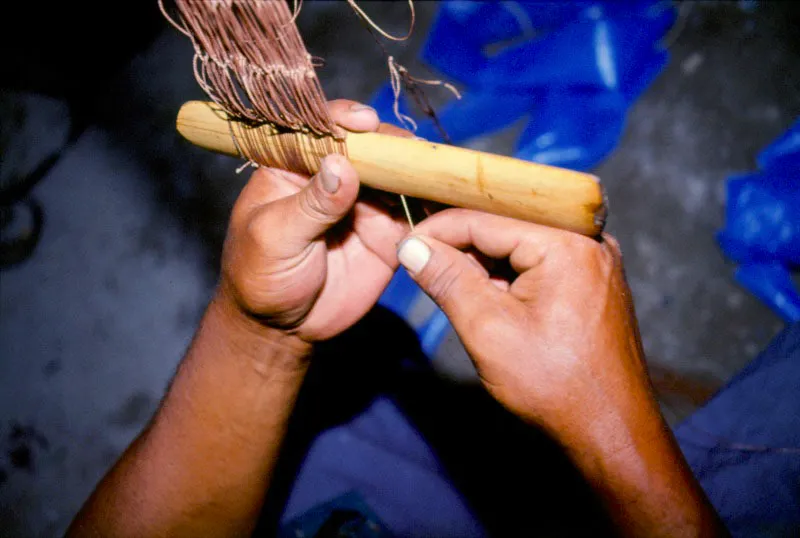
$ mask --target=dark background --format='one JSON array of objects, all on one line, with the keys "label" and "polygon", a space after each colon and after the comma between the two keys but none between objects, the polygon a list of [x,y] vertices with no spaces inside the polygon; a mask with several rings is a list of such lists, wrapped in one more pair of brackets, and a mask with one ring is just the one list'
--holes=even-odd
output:
[{"label": "dark background", "polygon": [[[14,3],[0,21],[0,186],[23,184],[44,212],[41,240],[29,260],[0,271],[0,530],[10,536],[54,536],[61,532],[97,480],[149,418],[190,338],[214,284],[228,211],[247,176],[233,173],[239,162],[190,147],[174,132],[174,117],[182,101],[202,97],[191,74],[191,46],[163,21],[154,1],[118,3],[80,2]],[[738,287],[713,238],[724,217],[724,179],[732,173],[754,169],[754,155],[800,115],[800,9],[792,2],[683,3],[669,66],[631,110],[623,140],[615,152],[596,171],[608,189],[611,205],[610,231],[620,238],[650,363],[668,419],[674,422],[685,416],[756,354],[783,324],[759,302]],[[327,60],[319,73],[327,95],[365,100],[388,76],[380,51],[344,3],[306,2],[298,22],[310,52]],[[470,392],[470,368],[456,339],[450,338],[433,362],[445,381],[444,394]],[[433,75],[413,60],[437,7],[434,2],[417,2],[418,27],[406,45],[391,45],[391,51],[417,75]],[[407,6],[402,2],[363,2],[388,31],[401,32],[407,24]],[[453,449],[476,424],[461,420],[459,430],[440,435],[436,446]],[[508,154],[514,129],[472,145]],[[437,401],[421,395],[409,404],[409,412]],[[390,353],[376,344],[369,352],[377,359]],[[434,102],[445,99],[431,89]]]}]

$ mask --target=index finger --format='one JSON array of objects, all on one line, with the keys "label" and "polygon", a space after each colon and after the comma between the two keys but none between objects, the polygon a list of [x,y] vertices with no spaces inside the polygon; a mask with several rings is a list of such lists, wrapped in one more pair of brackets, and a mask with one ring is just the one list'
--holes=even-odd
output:
[{"label": "index finger", "polygon": [[541,263],[545,255],[553,246],[571,242],[594,241],[581,235],[536,224],[467,209],[447,209],[430,217],[415,227],[419,233],[433,237],[458,249],[474,248],[489,257],[499,259],[508,258],[513,269],[518,273],[524,272]]}]

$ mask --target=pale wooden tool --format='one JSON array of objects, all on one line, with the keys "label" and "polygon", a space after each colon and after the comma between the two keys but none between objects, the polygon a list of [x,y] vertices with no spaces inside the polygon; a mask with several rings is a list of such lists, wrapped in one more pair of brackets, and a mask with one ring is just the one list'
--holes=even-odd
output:
[{"label": "pale wooden tool", "polygon": [[[357,171],[363,184],[381,190],[434,201],[449,205],[480,210],[572,231],[589,236],[597,236],[605,225],[606,209],[603,190],[596,177],[588,174],[447,145],[374,133],[348,133],[346,137],[347,156]],[[224,111],[214,103],[194,101],[183,104],[177,119],[177,130],[190,142],[206,149],[234,156],[240,156],[233,130]],[[278,133],[273,126],[264,125],[253,129],[267,130],[266,140],[282,137],[293,137],[294,141],[313,151],[313,146],[303,143],[304,133]],[[311,169],[325,155],[315,155],[308,159]]]}]

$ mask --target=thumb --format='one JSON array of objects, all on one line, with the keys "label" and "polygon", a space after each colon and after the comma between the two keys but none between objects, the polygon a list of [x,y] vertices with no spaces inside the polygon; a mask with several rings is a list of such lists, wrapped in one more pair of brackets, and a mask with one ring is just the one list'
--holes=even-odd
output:
[{"label": "thumb", "polygon": [[304,188],[295,194],[275,202],[283,206],[278,213],[284,221],[282,225],[288,237],[283,238],[287,242],[305,245],[320,237],[344,217],[354,205],[358,195],[359,183],[356,171],[344,156],[333,154],[322,159],[319,172],[312,178]]},{"label": "thumb", "polygon": [[470,322],[486,311],[487,306],[492,304],[502,292],[490,282],[487,272],[480,267],[461,251],[430,237],[418,235],[407,237],[399,246],[397,253],[399,262],[419,285],[442,309],[456,329],[460,331]]}]

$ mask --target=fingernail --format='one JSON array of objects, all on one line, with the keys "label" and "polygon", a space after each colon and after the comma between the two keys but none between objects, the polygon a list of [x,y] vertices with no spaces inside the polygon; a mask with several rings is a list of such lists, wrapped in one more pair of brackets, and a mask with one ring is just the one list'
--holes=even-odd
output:
[{"label": "fingernail", "polygon": [[401,265],[414,275],[422,271],[430,259],[431,255],[430,247],[421,240],[415,237],[410,237],[401,243],[396,254]]},{"label": "fingernail", "polygon": [[339,163],[328,157],[322,159],[320,170],[320,180],[325,191],[332,194],[337,192],[341,183],[340,178],[341,168]]},{"label": "fingernail", "polygon": [[377,114],[376,110],[374,108],[363,104],[358,103],[351,105],[351,106],[349,110],[355,113],[367,110]]}]

